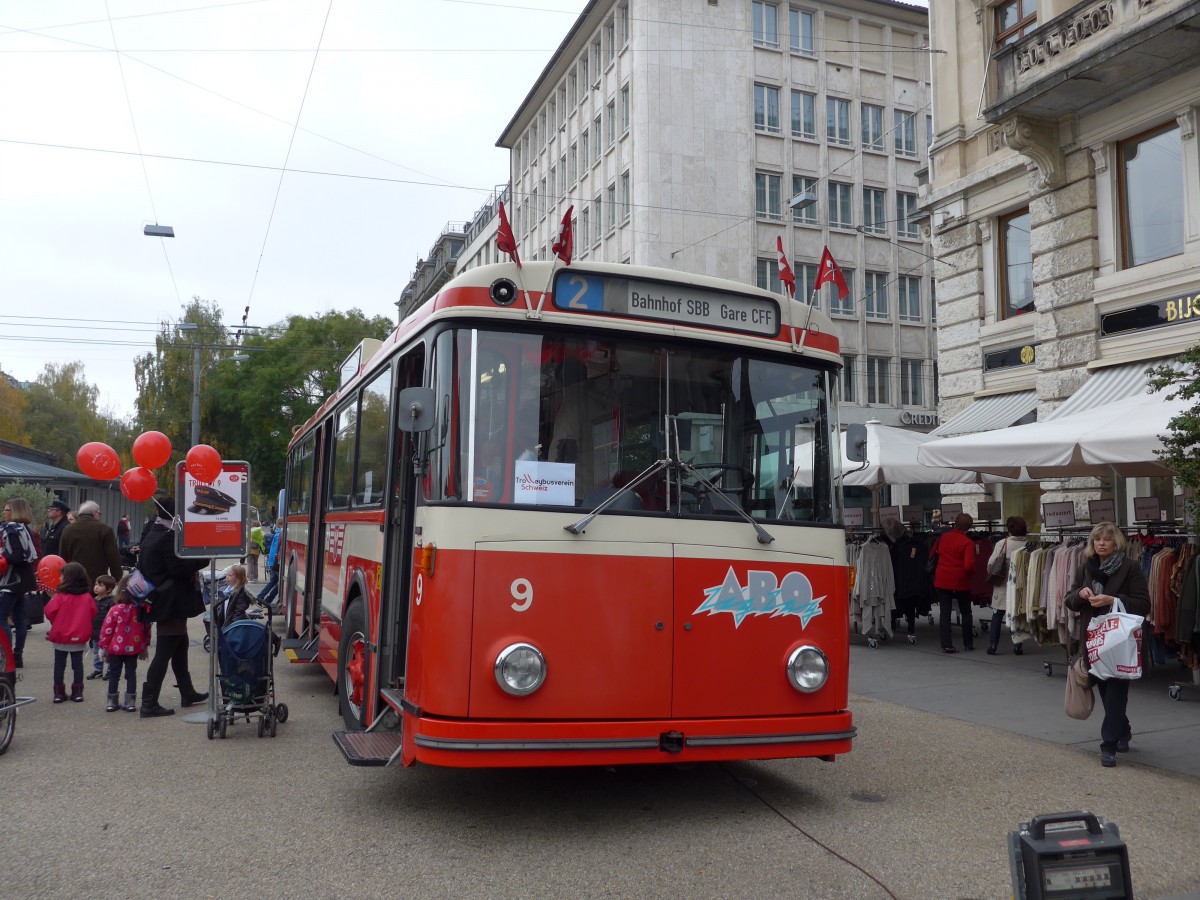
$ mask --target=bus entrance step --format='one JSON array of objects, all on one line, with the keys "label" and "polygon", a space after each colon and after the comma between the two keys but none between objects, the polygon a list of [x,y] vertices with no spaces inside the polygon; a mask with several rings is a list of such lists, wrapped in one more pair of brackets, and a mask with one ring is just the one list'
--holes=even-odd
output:
[{"label": "bus entrance step", "polygon": [[297,664],[303,664],[315,662],[318,654],[318,649],[316,640],[312,638],[296,638],[294,639],[285,639],[281,646],[290,663]]},{"label": "bus entrance step", "polygon": [[402,741],[402,733],[398,731],[386,732],[334,732],[331,737],[342,752],[349,764],[353,766],[387,766],[399,755]]}]

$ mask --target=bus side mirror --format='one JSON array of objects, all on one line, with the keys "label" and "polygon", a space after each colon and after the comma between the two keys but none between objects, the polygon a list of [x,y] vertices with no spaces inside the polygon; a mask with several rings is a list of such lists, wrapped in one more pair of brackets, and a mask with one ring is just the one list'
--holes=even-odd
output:
[{"label": "bus side mirror", "polygon": [[436,399],[434,389],[426,387],[410,387],[401,391],[398,397],[399,412],[398,421],[398,429],[411,433],[423,433],[429,431],[433,426]]},{"label": "bus side mirror", "polygon": [[845,436],[845,449],[847,460],[856,463],[863,463],[866,459],[867,431],[865,424],[849,424],[846,429]]}]

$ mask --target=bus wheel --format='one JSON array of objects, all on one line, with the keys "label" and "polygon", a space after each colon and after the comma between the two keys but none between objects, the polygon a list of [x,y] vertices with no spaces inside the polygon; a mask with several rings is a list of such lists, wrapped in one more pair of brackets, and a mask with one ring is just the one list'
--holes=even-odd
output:
[{"label": "bus wheel", "polygon": [[361,731],[366,727],[365,712],[368,674],[367,669],[366,650],[367,636],[362,602],[355,602],[348,609],[342,624],[338,658],[338,681],[341,712],[347,731]]}]

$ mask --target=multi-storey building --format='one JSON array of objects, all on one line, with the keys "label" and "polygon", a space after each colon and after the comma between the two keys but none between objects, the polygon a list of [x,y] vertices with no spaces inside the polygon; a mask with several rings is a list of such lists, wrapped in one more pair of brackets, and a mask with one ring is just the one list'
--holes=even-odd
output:
[{"label": "multi-storey building", "polygon": [[801,293],[810,297],[822,248],[827,244],[852,287],[844,303],[824,287],[817,300],[835,319],[845,358],[843,420],[932,427],[936,411],[931,256],[915,221],[919,171],[925,164],[930,117],[926,10],[886,0],[848,0],[838,3],[749,0],[593,0],[584,9],[497,141],[511,151],[512,221],[522,256],[547,259],[567,209],[572,209],[576,258],[667,267],[779,288],[776,241],[781,235]]},{"label": "multi-storey building", "polygon": [[[1200,154],[1195,137],[1200,71],[1193,62],[1200,47],[1200,3],[1195,0],[1001,0],[947,0],[931,7],[935,62],[935,123],[927,208],[936,256],[942,415],[938,433],[951,436],[1066,415],[1145,391],[1147,366],[1167,359],[1200,340],[1200,316],[1193,287],[1200,273]],[[1163,511],[1173,508],[1171,479],[1136,479],[1126,484],[1086,479],[1000,488],[1008,511],[1038,521],[1041,502],[1074,500],[1082,522],[1087,516],[1084,500],[1110,492],[1123,503],[1135,496],[1160,496]]]}]

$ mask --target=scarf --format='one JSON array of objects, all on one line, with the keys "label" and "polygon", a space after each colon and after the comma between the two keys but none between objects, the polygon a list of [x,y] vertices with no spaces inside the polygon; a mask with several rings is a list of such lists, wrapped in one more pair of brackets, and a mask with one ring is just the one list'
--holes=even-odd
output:
[{"label": "scarf", "polygon": [[1089,557],[1087,561],[1087,570],[1092,582],[1092,588],[1095,593],[1103,593],[1103,587],[1107,580],[1125,561],[1125,554],[1120,551],[1112,553],[1102,564],[1098,556]]}]

